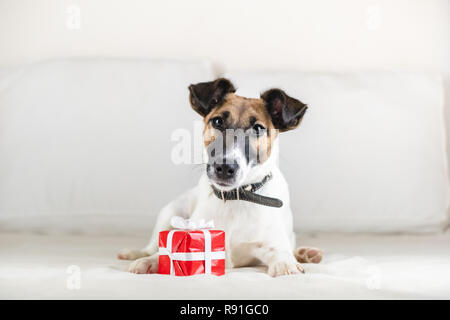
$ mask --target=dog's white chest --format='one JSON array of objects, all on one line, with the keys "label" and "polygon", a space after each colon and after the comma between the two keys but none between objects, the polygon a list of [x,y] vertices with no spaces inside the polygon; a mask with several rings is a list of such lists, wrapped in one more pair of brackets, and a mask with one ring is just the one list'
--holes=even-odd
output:
[{"label": "dog's white chest", "polygon": [[245,253],[256,246],[260,246],[266,243],[271,243],[275,246],[279,243],[285,243],[286,235],[292,227],[292,216],[288,205],[278,208],[270,207],[241,200],[230,200],[224,201],[217,198],[212,192],[208,192],[210,186],[206,186],[203,191],[205,196],[200,198],[192,215],[191,218],[195,220],[200,219],[213,220],[216,229],[224,230],[226,239],[227,264],[230,266],[249,265],[251,257]]}]

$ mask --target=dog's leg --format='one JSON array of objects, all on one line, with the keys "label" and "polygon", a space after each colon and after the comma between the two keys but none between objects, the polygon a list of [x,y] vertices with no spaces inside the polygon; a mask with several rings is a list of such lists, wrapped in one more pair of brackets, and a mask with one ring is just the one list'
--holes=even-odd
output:
[{"label": "dog's leg", "polygon": [[165,207],[164,207],[158,215],[157,220],[152,232],[149,243],[142,249],[138,250],[122,249],[118,254],[118,258],[122,260],[134,260],[149,256],[157,252],[158,248],[159,232],[165,230],[171,229],[170,222],[171,217],[177,215],[177,210],[173,210],[172,203]]},{"label": "dog's leg", "polygon": [[129,266],[129,267],[128,271],[132,273],[139,274],[157,273],[158,271],[159,254],[155,253],[149,257],[144,257],[136,260],[132,262]]},{"label": "dog's leg", "polygon": [[268,274],[274,277],[284,275],[304,273],[304,270],[301,265],[297,261],[292,252],[284,249],[273,247],[269,245],[265,244],[258,244],[253,250],[253,255],[263,263],[268,266]]},{"label": "dog's leg", "polygon": [[323,255],[323,251],[320,249],[312,247],[299,247],[294,251],[294,255],[298,262],[303,263],[320,263],[322,259]]},{"label": "dog's leg", "polygon": [[118,254],[118,258],[124,260],[134,260],[145,257],[154,255],[158,250],[159,232],[171,229],[170,221],[172,217],[177,215],[185,218],[189,218],[196,204],[195,189],[192,189],[187,192],[177,199],[168,204],[161,210],[159,214],[149,242],[147,246],[140,250],[135,250],[123,249]]},{"label": "dog's leg", "polygon": [[124,248],[119,251],[117,255],[118,259],[123,260],[135,260],[144,257],[149,256],[149,253],[145,251],[145,248],[141,250],[135,250]]}]

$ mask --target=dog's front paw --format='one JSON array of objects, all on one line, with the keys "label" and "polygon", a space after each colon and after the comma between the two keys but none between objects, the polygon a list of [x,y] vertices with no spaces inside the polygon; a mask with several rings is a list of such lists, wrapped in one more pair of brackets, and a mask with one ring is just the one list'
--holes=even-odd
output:
[{"label": "dog's front paw", "polygon": [[269,264],[268,267],[268,274],[273,277],[275,277],[285,275],[290,275],[295,274],[304,273],[304,270],[300,264],[296,262],[279,260]]},{"label": "dog's front paw", "polygon": [[297,260],[298,261],[302,263],[320,263],[323,257],[323,251],[320,249],[312,247],[300,247],[295,250],[294,254]]},{"label": "dog's front paw", "polygon": [[157,273],[158,271],[158,256],[156,253],[154,256],[148,257],[138,259],[131,263],[128,270],[132,273],[139,274]]}]

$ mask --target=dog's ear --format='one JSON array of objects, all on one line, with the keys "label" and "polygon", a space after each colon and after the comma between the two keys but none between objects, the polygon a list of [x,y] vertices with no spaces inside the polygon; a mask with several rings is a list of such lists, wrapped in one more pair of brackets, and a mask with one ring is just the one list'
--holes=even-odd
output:
[{"label": "dog's ear", "polygon": [[190,95],[189,97],[190,103],[193,109],[198,113],[204,117],[214,108],[221,105],[223,103],[225,95],[229,93],[235,92],[236,90],[232,83],[228,79],[220,78],[210,82],[205,82],[194,84],[189,86]]},{"label": "dog's ear", "polygon": [[296,99],[289,96],[281,89],[270,89],[261,94],[261,99],[265,101],[267,109],[272,119],[275,128],[282,132],[296,128],[300,123],[307,109],[307,105]]}]

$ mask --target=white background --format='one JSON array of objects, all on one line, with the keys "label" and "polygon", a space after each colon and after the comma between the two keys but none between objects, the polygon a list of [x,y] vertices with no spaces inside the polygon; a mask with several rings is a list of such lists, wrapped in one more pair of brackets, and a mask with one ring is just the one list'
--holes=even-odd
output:
[{"label": "white background", "polygon": [[[426,71],[443,73],[446,78],[446,94],[450,94],[449,76],[450,72],[450,6],[448,0],[396,0],[392,1],[368,0],[265,1],[257,0],[240,1],[182,0],[161,1],[79,0],[0,0],[0,66],[5,67],[55,57],[89,56],[114,57],[205,58],[210,59],[218,72],[233,69],[278,69],[308,71],[333,71],[342,72],[379,70],[406,71]],[[77,7],[80,11],[79,19],[75,19]],[[449,111],[446,118],[450,121]]]},{"label": "white background", "polygon": [[[450,98],[450,6],[448,0],[275,0],[271,1],[261,0],[159,0],[0,0],[0,67],[8,67],[44,59],[82,56],[164,58],[208,58],[218,72],[239,69],[357,72],[374,71],[419,71],[443,73],[446,78],[446,95]],[[98,229],[93,237],[52,237],[0,234],[0,277],[2,298],[152,298],[235,298],[240,299],[321,298],[449,298],[449,234],[429,237],[394,236],[372,237],[360,235],[300,238],[301,244],[319,247],[326,251],[325,261],[318,265],[306,264],[307,275],[285,279],[270,279],[260,272],[246,269],[230,272],[220,281],[220,292],[208,281],[190,280],[191,291],[184,290],[186,281],[153,277],[135,279],[135,275],[126,273],[127,263],[111,263],[115,254],[122,246],[137,248],[145,243],[146,238],[98,237]],[[66,290],[67,267],[75,263],[82,268],[82,290]],[[74,8],[80,8],[80,25],[70,19]],[[116,230],[136,230],[119,219]],[[45,225],[51,223],[59,227],[60,223],[54,216],[50,221],[37,217]],[[128,223],[141,223],[147,238],[149,230],[141,218]],[[93,224],[85,218],[75,220],[84,226]],[[127,201],[126,197],[116,197],[113,207],[120,201]],[[450,122],[450,106],[447,101],[447,118]],[[67,220],[62,214],[58,219]]]},{"label": "white background", "polygon": [[[89,55],[148,57],[184,57],[209,58],[220,68],[273,68],[332,71],[371,70],[405,70],[449,72],[449,0],[396,0],[392,1],[366,0],[267,1],[255,0],[242,1],[234,0],[222,1],[200,0],[187,1],[179,0],[162,1],[112,0],[0,0],[0,65],[9,65],[53,57]],[[69,14],[66,10],[73,5],[80,7],[80,29],[71,29],[66,26]]]}]

